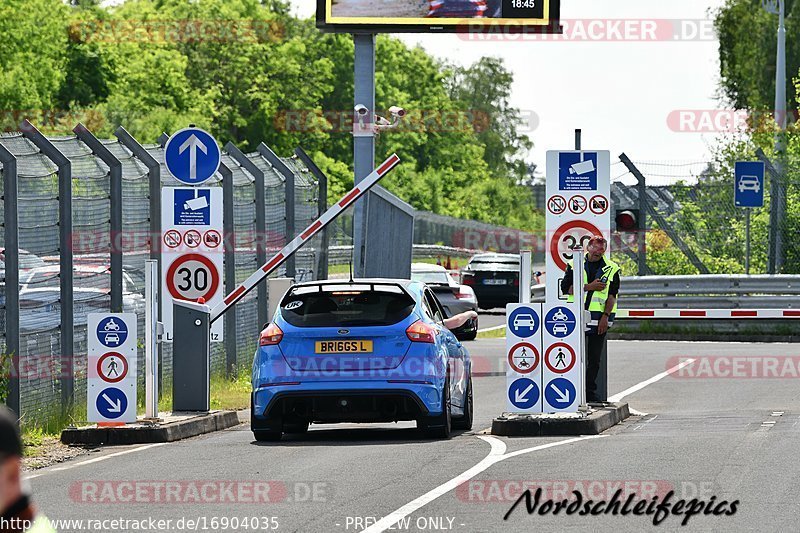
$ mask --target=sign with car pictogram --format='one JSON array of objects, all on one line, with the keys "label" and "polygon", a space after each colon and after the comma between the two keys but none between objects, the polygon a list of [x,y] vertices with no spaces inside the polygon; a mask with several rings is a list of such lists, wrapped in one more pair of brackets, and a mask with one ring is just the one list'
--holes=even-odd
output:
[{"label": "sign with car pictogram", "polygon": [[87,421],[103,424],[136,422],[137,384],[136,358],[137,354],[137,318],[135,313],[89,313],[87,317],[88,330],[87,347],[88,368],[87,373]]},{"label": "sign with car pictogram", "polygon": [[[181,235],[182,245],[162,252],[162,292],[165,296],[162,308],[162,320],[164,324],[164,342],[171,342],[173,337],[172,301],[176,299],[196,302],[201,298],[212,307],[223,300],[222,280],[224,249],[221,236],[223,231],[222,187],[198,187],[194,188],[162,188],[162,233],[166,236],[177,232]],[[213,342],[221,342],[223,337],[223,321],[217,321],[212,325],[211,338]]]},{"label": "sign with car pictogram", "polygon": [[541,371],[542,309],[541,304],[507,304],[506,309],[506,342],[507,364],[506,370],[508,395],[508,403],[507,407],[510,412],[527,413],[541,413]]},{"label": "sign with car pictogram", "polygon": [[[543,308],[544,321],[542,327],[542,381],[543,387],[542,408],[543,412],[576,412],[582,402],[584,377],[582,358],[582,345],[584,341],[584,335],[579,326],[580,307],[578,302],[544,303]],[[564,380],[556,382],[555,389],[550,385],[558,378]],[[571,387],[564,386],[564,381],[569,382]],[[568,396],[571,401],[565,401]]]}]

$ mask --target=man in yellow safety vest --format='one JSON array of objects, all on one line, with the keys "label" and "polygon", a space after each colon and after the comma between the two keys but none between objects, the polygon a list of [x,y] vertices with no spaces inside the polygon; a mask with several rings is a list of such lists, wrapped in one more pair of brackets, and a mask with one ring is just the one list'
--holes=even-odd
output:
[{"label": "man in yellow safety vest", "polygon": [[[620,267],[606,255],[607,241],[601,236],[594,236],[587,242],[583,274],[585,301],[584,308],[590,312],[590,319],[587,324],[586,334],[587,371],[586,376],[587,402],[596,402],[606,399],[597,397],[597,378],[600,367],[602,353],[605,343],[606,333],[613,323],[617,307],[617,299],[620,283]],[[568,266],[561,284],[562,294],[568,294],[568,302],[574,302],[573,287],[573,266],[571,262]]]}]

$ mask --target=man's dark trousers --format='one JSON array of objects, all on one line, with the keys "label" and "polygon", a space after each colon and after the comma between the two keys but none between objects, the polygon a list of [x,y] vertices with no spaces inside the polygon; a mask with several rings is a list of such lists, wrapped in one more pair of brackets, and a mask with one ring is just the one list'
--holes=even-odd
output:
[{"label": "man's dark trousers", "polygon": [[[592,402],[605,401],[607,392],[605,385],[598,390],[598,376],[600,369],[602,357],[605,345],[606,333],[598,336],[596,328],[592,328],[585,336],[586,342],[586,354],[587,358],[586,377],[586,384],[587,402]],[[607,379],[603,375],[602,379]]]}]

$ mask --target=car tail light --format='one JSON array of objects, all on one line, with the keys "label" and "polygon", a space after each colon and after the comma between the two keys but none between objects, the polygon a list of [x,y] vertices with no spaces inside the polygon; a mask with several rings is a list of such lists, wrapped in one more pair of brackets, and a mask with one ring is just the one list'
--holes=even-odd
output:
[{"label": "car tail light", "polygon": [[464,292],[456,292],[454,296],[458,299],[470,299],[472,298],[472,294]]},{"label": "car tail light", "polygon": [[276,345],[280,343],[283,337],[283,333],[281,329],[276,325],[274,323],[270,323],[265,329],[261,331],[260,336],[259,342],[260,346]]},{"label": "car tail light", "polygon": [[418,320],[409,326],[406,331],[407,337],[413,342],[435,343],[436,330],[431,326],[420,320]]},{"label": "car tail light", "polygon": [[463,276],[462,284],[466,285],[475,285],[475,280],[473,276]]},{"label": "car tail light", "polygon": [[514,281],[514,286],[518,287],[520,284],[519,278],[516,278]]}]

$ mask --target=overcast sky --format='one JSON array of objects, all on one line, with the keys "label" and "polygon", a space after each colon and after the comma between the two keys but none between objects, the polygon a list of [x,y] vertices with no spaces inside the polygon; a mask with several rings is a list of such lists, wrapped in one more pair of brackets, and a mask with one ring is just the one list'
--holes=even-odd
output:
[{"label": "overcast sky", "polygon": [[[724,0],[562,0],[562,20],[581,19],[660,19],[658,35],[671,26],[671,21],[688,36],[701,32],[700,39],[665,39],[657,42],[588,40],[568,42],[475,42],[456,35],[399,35],[407,42],[420,44],[431,54],[467,65],[485,55],[502,57],[515,76],[512,103],[520,109],[535,113],[540,124],[530,133],[535,145],[528,158],[544,169],[544,154],[547,149],[572,149],[575,128],[583,129],[583,148],[588,149],[610,149],[614,159],[622,150],[635,160],[695,161],[709,157],[709,148],[715,141],[714,135],[673,131],[667,124],[667,116],[675,110],[711,110],[720,108],[716,98],[718,79],[718,43],[711,32],[709,9],[717,9]],[[311,16],[315,8],[315,0],[292,0],[298,15]]]}]

